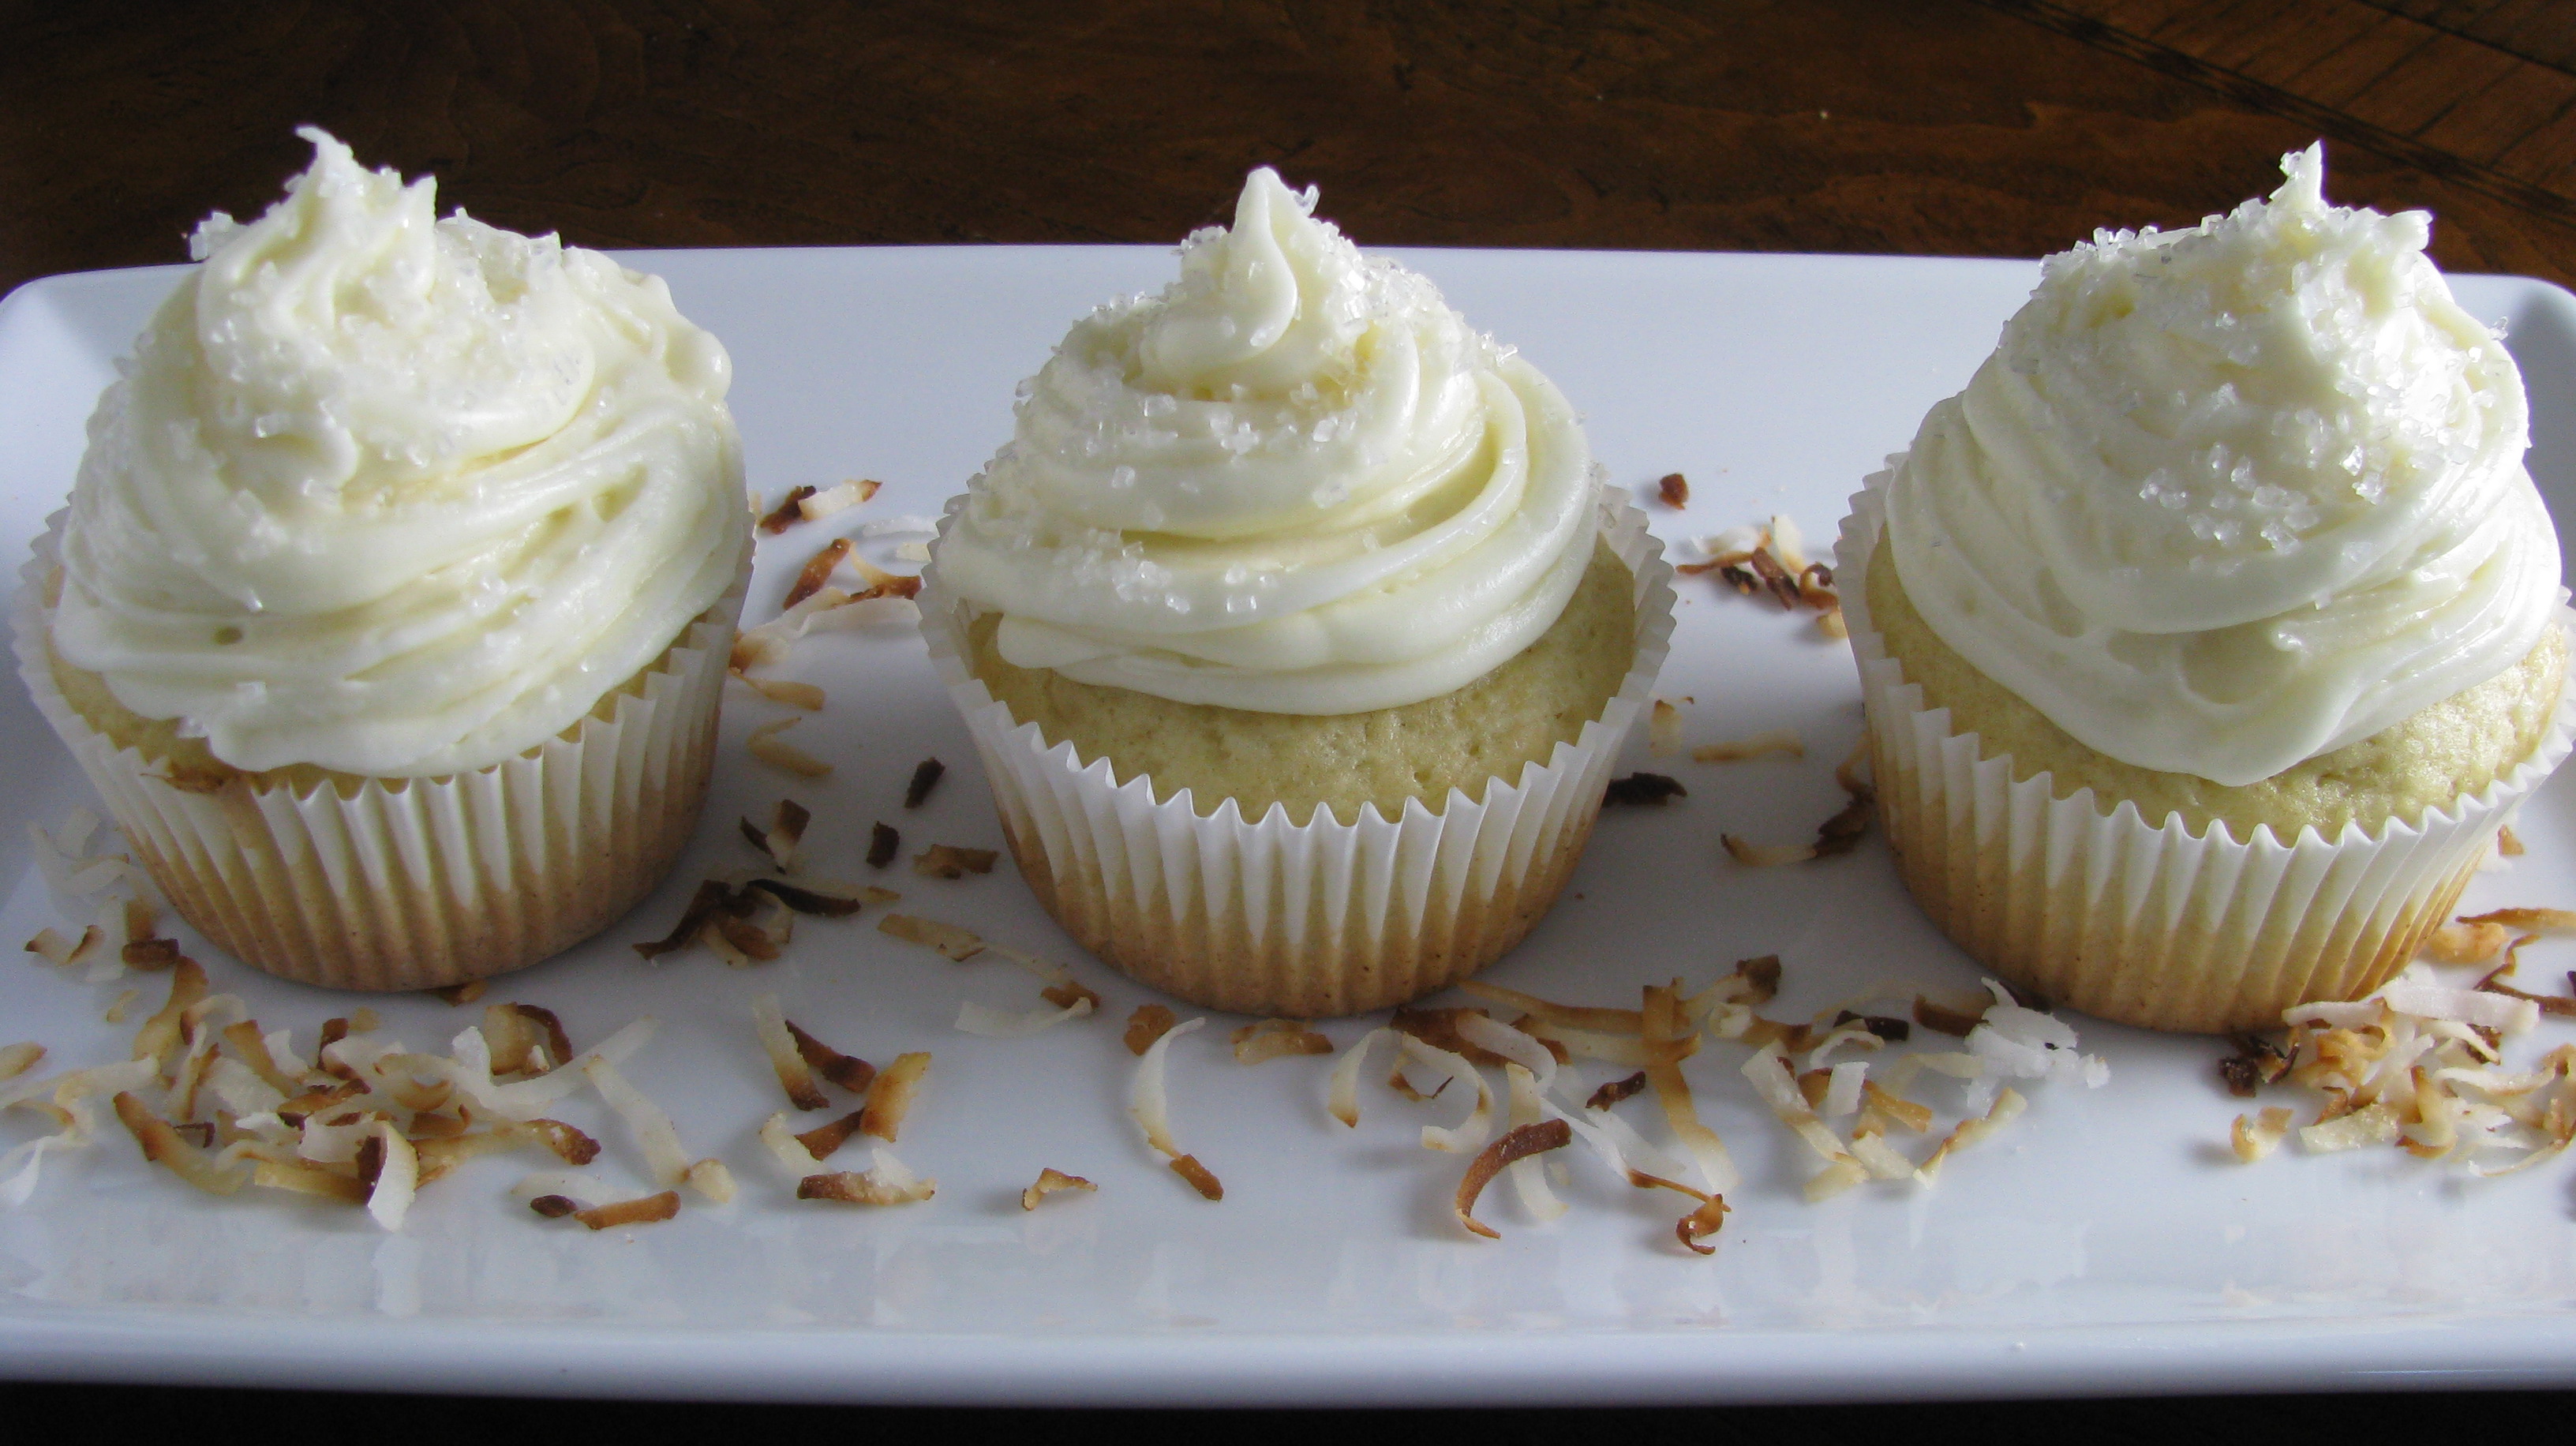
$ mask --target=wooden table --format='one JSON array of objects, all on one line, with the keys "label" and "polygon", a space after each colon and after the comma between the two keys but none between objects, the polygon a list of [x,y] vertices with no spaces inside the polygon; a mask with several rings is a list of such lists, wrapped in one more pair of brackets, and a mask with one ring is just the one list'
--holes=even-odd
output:
[{"label": "wooden table", "polygon": [[[211,208],[256,215],[307,157],[294,125],[324,124],[371,162],[439,176],[442,200],[496,224],[600,247],[1170,240],[1223,216],[1245,169],[1264,162],[1324,189],[1330,213],[1367,243],[2039,256],[2107,226],[2183,225],[2272,188],[2281,153],[2326,137],[2336,200],[2435,211],[2440,264],[2576,282],[2576,5],[2535,0],[1832,0],[1771,4],[1563,3],[1364,5],[1343,0],[1024,7],[973,0],[869,10],[801,1],[226,5],[0,3],[0,289],[55,271],[184,260],[183,234]],[[2409,1416],[2495,1429],[2567,1416],[2566,1394],[2475,1403],[2379,1398],[1768,1412],[1646,1413],[1614,1430],[1879,1433],[1937,1426],[2102,1438],[2384,1432]],[[22,1386],[0,1409],[51,1407],[114,1423],[392,1420],[529,1434],[750,1426],[739,1410],[567,1407]],[[1438,1422],[1475,1439],[1599,1429],[1520,1412]],[[839,1429],[848,1418],[770,1407],[755,1430]]]}]

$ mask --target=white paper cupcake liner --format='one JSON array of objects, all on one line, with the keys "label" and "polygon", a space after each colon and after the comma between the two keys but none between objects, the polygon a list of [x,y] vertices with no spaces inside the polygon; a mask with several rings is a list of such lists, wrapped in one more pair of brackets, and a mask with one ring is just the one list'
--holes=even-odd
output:
[{"label": "white paper cupcake liner", "polygon": [[107,740],[61,693],[49,661],[49,604],[62,513],[57,512],[24,569],[12,616],[20,674],[38,708],[76,758],[171,905],[214,944],[267,972],[309,983],[366,990],[428,989],[535,964],[612,922],[658,884],[693,830],[709,780],[722,685],[748,572],[688,629],[612,707],[526,753],[472,772],[429,778],[351,780],[346,774],[291,786],[270,776],[234,774],[209,792],[174,787],[164,762]]},{"label": "white paper cupcake liner", "polygon": [[2090,787],[2058,799],[2050,772],[2014,782],[2011,755],[1983,758],[1978,734],[1953,730],[1949,709],[1928,709],[1869,621],[1865,577],[1884,525],[1882,472],[1854,497],[1836,548],[1837,573],[1863,688],[1881,817],[1907,886],[1933,922],[1990,970],[2055,1001],[2118,1022],[2193,1032],[2279,1027],[2281,1010],[2309,1000],[2358,998],[2401,969],[2445,918],[2517,805],[2565,759],[2576,732],[2576,686],[2563,694],[2552,730],[2526,759],[2482,792],[2371,831],[2352,821],[2332,840],[2309,828],[2287,844],[2264,828],[2242,843],[2214,824],[2197,837],[2178,820],[2152,824],[2126,799],[2105,815]]},{"label": "white paper cupcake liner", "polygon": [[1305,825],[1290,824],[1284,806],[1247,821],[1232,798],[1202,817],[1187,790],[1157,804],[1146,776],[1118,785],[1106,758],[1083,764],[1070,742],[1048,745],[1036,724],[1019,722],[967,669],[964,607],[941,590],[933,563],[920,600],[930,654],[973,736],[1021,872],[1044,904],[1083,946],[1136,979],[1208,1008],[1312,1018],[1364,1012],[1415,998],[1468,976],[1515,945],[1547,910],[1587,841],[1624,736],[1648,705],[1673,629],[1672,571],[1640,511],[1604,487],[1600,533],[1632,574],[1636,621],[1634,663],[1600,716],[1514,779],[1491,781],[1481,802],[1455,790],[1438,810],[1415,798],[1392,820],[1370,805],[1347,825],[1319,807]]}]

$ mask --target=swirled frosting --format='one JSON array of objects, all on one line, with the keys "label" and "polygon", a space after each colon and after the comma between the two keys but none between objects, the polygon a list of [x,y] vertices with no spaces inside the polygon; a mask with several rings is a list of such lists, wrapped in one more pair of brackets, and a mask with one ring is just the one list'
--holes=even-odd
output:
[{"label": "swirled frosting", "polygon": [[2333,207],[2324,200],[2322,147],[2285,157],[2280,190],[2185,232],[2107,233],[2045,262],[2042,281],[1963,393],[1934,407],[1887,482],[1887,536],[1908,597],[1944,642],[2087,746],[2133,764],[2241,786],[2360,739],[2514,665],[2534,646],[2560,595],[2557,536],[2524,464],[2528,413],[2519,371],[2496,335],[2461,308],[2427,257],[2430,216]]},{"label": "swirled frosting", "polygon": [[477,768],[514,755],[567,727],[657,656],[731,585],[749,531],[738,441],[725,403],[731,364],[720,344],[676,313],[664,284],[593,253],[434,213],[434,182],[366,170],[332,137],[306,129],[318,155],[280,203],[247,227],[218,212],[192,238],[200,266],[162,307],[96,411],[62,538],[63,581],[51,636],[66,662],[101,675],[120,703],[143,718],[174,719],[226,763],[253,771],[302,762],[371,777],[427,776]]},{"label": "swirled frosting", "polygon": [[1387,260],[1363,257],[1270,169],[1248,177],[1230,230],[1207,229],[1184,243],[1181,278],[1157,296],[1123,299],[1078,322],[1021,396],[1013,439],[970,485],[936,553],[943,584],[978,609],[1002,613],[996,644],[1009,662],[1177,701],[1316,716],[1397,707],[1457,689],[1521,651],[1554,624],[1590,561],[1594,532],[1592,460],[1576,414],[1536,368],[1469,329],[1427,280]]}]

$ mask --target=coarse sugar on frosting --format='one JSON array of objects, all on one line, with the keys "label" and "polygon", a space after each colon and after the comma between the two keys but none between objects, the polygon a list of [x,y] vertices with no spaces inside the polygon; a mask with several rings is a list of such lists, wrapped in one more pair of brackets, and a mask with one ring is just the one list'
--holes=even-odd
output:
[{"label": "coarse sugar on frosting", "polygon": [[426,777],[478,768],[518,754],[578,721],[601,697],[651,663],[732,584],[749,531],[739,445],[725,401],[732,365],[718,341],[680,317],[660,279],[625,270],[603,255],[434,213],[434,181],[364,169],[338,140],[307,128],[317,156],[277,205],[247,226],[217,212],[191,240],[200,265],[161,308],[98,407],[61,539],[63,578],[51,638],[65,662],[100,675],[121,704],[144,718],[175,719],[225,763],[254,771],[301,763],[375,777]]},{"label": "coarse sugar on frosting", "polygon": [[1908,598],[1945,643],[2085,745],[2127,763],[2241,786],[2360,739],[2511,667],[2532,649],[2560,599],[2558,539],[2523,462],[2529,425],[2522,379],[2497,334],[2462,309],[2426,255],[2430,216],[2330,206],[2324,199],[2322,146],[2285,157],[2279,190],[2184,232],[2106,233],[2044,262],[2042,280],[1964,392],[1935,406],[1887,479],[1887,537]]},{"label": "coarse sugar on frosting", "polygon": [[1456,690],[1523,650],[1558,618],[1592,557],[1594,466],[1576,413],[1535,367],[1467,327],[1427,280],[1385,259],[1364,257],[1266,167],[1247,178],[1230,229],[1206,229],[1184,243],[1180,278],[1157,296],[1122,299],[1080,321],[1023,390],[1013,438],[971,484],[936,554],[942,584],[978,610],[1002,614],[995,644],[1010,663],[1183,702],[1318,716],[1392,708]]}]

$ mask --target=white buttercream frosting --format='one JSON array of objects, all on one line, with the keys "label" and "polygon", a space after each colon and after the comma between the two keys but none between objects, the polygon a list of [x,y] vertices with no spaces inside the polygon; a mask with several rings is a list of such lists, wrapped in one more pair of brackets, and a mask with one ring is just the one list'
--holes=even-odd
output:
[{"label": "white buttercream frosting", "polygon": [[943,585],[978,609],[1002,613],[996,646],[1011,663],[1184,702],[1317,716],[1395,707],[1458,689],[1523,649],[1554,624],[1592,557],[1594,469],[1578,417],[1552,384],[1525,360],[1470,330],[1427,280],[1383,258],[1364,258],[1268,168],[1248,177],[1230,230],[1209,228],[1184,243],[1181,278],[1157,296],[1122,299],[1077,323],[1021,397],[1013,439],[971,484],[936,554]]},{"label": "white buttercream frosting", "polygon": [[1967,660],[2097,752],[2140,766],[2245,785],[2362,738],[2512,666],[2533,648],[2560,595],[2557,536],[2523,462],[2528,436],[2525,389],[2500,338],[2461,308],[2426,255],[2431,218],[2328,205],[2321,147],[2285,157],[2282,188],[2186,232],[2107,233],[2045,262],[2042,281],[1963,393],[1934,407],[1887,482],[1888,537],[1906,593],[1932,629]]},{"label": "white buttercream frosting", "polygon": [[218,213],[200,227],[191,248],[203,263],[161,308],[97,409],[62,538],[63,586],[52,624],[55,647],[141,717],[175,719],[227,763],[252,771],[302,762],[371,777],[425,776],[481,768],[561,732],[658,655],[732,584],[749,531],[739,446],[725,400],[731,364],[719,342],[678,315],[663,283],[593,253],[434,213],[434,182],[363,169],[339,141],[306,129],[317,158],[267,214],[245,227]]}]

